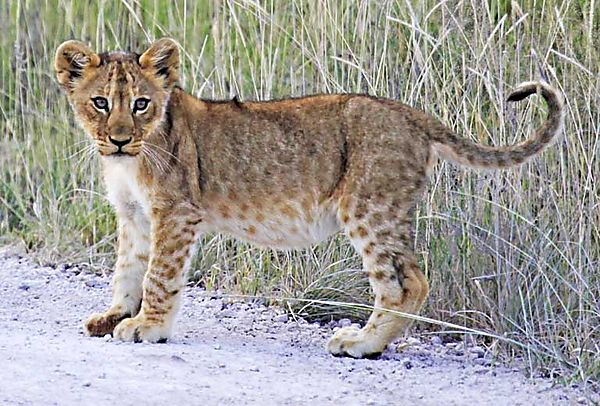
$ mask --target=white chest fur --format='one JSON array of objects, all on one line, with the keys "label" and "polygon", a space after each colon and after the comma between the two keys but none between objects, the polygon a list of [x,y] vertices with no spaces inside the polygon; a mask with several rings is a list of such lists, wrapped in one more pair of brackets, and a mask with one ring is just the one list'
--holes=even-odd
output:
[{"label": "white chest fur", "polygon": [[138,159],[127,157],[104,157],[102,159],[104,178],[108,199],[115,208],[119,214],[129,214],[133,211],[141,211],[147,218],[150,213],[150,205],[148,192],[144,186],[139,183],[139,175],[140,171]]}]

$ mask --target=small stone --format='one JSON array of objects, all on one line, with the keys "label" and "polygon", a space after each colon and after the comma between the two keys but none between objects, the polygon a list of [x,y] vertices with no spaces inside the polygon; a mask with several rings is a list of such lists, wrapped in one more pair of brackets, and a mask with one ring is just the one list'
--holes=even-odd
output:
[{"label": "small stone", "polygon": [[249,368],[249,371],[254,372],[258,372],[260,371],[258,367],[257,366],[253,366]]},{"label": "small stone", "polygon": [[18,287],[20,290],[27,291],[31,288],[30,287],[28,284],[24,283],[23,283]]},{"label": "small stone", "polygon": [[91,386],[91,382],[84,382],[82,386],[86,387],[90,387]]},{"label": "small stone", "polygon": [[466,336],[465,334],[463,341],[465,346],[474,346],[477,344],[475,339],[473,335],[471,334],[467,334]]},{"label": "small stone", "polygon": [[481,357],[482,358],[477,358],[473,360],[473,363],[477,365],[485,366],[489,366],[491,365],[491,361],[488,359]]},{"label": "small stone", "polygon": [[226,367],[226,364],[222,363],[220,363],[219,362],[218,367],[222,369]]},{"label": "small stone", "polygon": [[485,351],[482,347],[476,346],[469,349],[469,352],[474,355],[478,358],[480,358],[484,357],[485,353]]},{"label": "small stone", "polygon": [[421,341],[417,338],[413,337],[409,337],[406,341],[408,345],[413,346],[421,344]]},{"label": "small stone", "polygon": [[181,357],[177,355],[171,355],[171,360],[178,362],[182,362],[184,363],[187,361]]},{"label": "small stone", "polygon": [[220,344],[216,344],[212,347],[216,350],[221,350],[221,348],[222,348]]},{"label": "small stone", "polygon": [[342,318],[344,319],[340,319],[337,324],[338,324],[339,327],[350,327],[352,324],[351,320],[346,318]]},{"label": "small stone", "polygon": [[403,360],[401,361],[403,362],[401,362],[404,368],[408,370],[412,369],[413,365],[411,361],[407,359]]},{"label": "small stone", "polygon": [[435,335],[431,337],[431,343],[434,345],[440,345],[442,344],[442,340],[439,336]]},{"label": "small stone", "polygon": [[577,403],[581,404],[585,404],[587,403],[587,399],[584,397],[580,397],[576,399]]},{"label": "small stone", "polygon": [[225,318],[234,318],[236,314],[234,313],[236,312],[231,309],[227,309],[223,310],[218,313],[218,317]]},{"label": "small stone", "polygon": [[410,346],[407,342],[403,342],[399,344],[398,344],[396,348],[396,352],[402,352],[409,348]]},{"label": "small stone", "polygon": [[103,336],[103,340],[108,342],[109,341],[113,340],[112,339],[112,335],[110,334],[106,334]]},{"label": "small stone", "polygon": [[287,314],[280,314],[282,315],[278,315],[273,318],[274,321],[277,322],[283,323],[287,323],[289,319]]}]

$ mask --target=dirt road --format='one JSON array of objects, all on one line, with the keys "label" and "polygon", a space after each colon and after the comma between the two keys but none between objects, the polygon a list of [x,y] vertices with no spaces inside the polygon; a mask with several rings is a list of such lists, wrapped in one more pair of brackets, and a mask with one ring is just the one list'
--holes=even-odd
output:
[{"label": "dirt road", "polygon": [[115,342],[108,338],[86,338],[82,332],[82,320],[91,313],[105,309],[110,299],[109,278],[66,270],[35,267],[28,260],[0,253],[0,405],[159,405],[163,404],[222,405],[522,405],[587,404],[583,394],[571,389],[553,388],[550,381],[528,379],[520,372],[504,367],[490,366],[490,360],[481,348],[466,348],[460,343],[446,345],[433,336],[409,339],[412,346],[401,352],[389,350],[379,360],[357,360],[330,357],[324,350],[324,344],[332,329],[289,319],[286,315],[262,306],[240,304],[228,305],[196,288],[188,289],[173,340],[166,344],[130,344]]}]

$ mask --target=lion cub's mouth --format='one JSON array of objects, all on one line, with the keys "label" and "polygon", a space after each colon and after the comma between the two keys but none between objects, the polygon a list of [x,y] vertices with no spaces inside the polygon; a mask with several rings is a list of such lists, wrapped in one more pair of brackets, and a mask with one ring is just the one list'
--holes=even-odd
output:
[{"label": "lion cub's mouth", "polygon": [[113,157],[117,158],[126,157],[134,157],[138,155],[140,151],[126,151],[119,149],[115,151],[108,151],[103,149],[99,149],[99,152],[101,156],[106,157]]},{"label": "lion cub's mouth", "polygon": [[109,155],[117,157],[122,156],[127,156],[129,157],[137,155],[137,154],[130,153],[122,151],[118,151]]}]

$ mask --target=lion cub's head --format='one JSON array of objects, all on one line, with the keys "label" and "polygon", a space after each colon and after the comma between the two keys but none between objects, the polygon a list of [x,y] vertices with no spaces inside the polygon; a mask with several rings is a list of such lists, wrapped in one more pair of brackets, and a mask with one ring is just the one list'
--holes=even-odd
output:
[{"label": "lion cub's head", "polygon": [[145,52],[140,56],[134,53],[114,52],[96,54],[80,41],[65,41],[57,50],[55,58],[55,67],[58,81],[66,92],[77,117],[87,132],[95,141],[101,155],[137,155],[142,149],[145,141],[160,125],[163,120],[171,91],[178,80],[179,58],[178,46],[173,40],[165,38],[157,41]]}]

